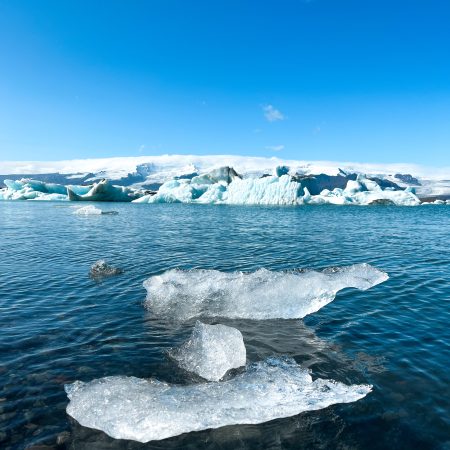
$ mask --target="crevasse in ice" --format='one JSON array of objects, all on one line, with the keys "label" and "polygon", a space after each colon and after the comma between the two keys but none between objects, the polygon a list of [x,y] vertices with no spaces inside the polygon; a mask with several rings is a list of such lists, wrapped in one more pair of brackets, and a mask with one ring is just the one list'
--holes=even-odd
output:
[{"label": "crevasse in ice", "polygon": [[348,385],[331,380],[321,379],[313,380],[309,372],[298,365],[291,358],[270,358],[264,361],[250,365],[245,372],[227,381],[182,385],[173,385],[153,379],[146,380],[133,377],[115,376],[98,379],[87,383],[79,381],[64,387],[70,400],[66,412],[84,426],[101,430],[116,439],[127,439],[143,442],[162,439],[188,432],[239,424],[258,424],[278,418],[293,416],[305,411],[319,410],[333,404],[354,402],[366,396],[372,390],[370,385]]},{"label": "crevasse in ice", "polygon": [[273,271],[262,269],[248,273],[198,269],[190,270],[173,269],[147,279],[144,283],[147,294],[145,305],[154,315],[180,321],[196,317],[219,317],[253,319],[268,319],[281,318],[286,319],[301,318],[318,310],[333,300],[338,291],[351,287],[364,290],[383,282],[388,279],[388,274],[368,264],[357,264],[320,271]]},{"label": "crevasse in ice", "polygon": [[241,332],[235,328],[220,324],[214,325],[209,325],[197,321],[190,337],[181,347],[172,350],[168,353],[183,369],[197,374],[206,380],[215,381],[219,380],[231,369],[240,367],[245,365],[246,361],[246,350]]}]

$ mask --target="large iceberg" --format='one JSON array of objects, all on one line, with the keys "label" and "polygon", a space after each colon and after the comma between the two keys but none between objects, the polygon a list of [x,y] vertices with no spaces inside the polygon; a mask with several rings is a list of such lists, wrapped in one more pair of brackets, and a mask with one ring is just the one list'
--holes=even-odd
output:
[{"label": "large iceberg", "polygon": [[246,351],[242,335],[238,329],[220,324],[214,325],[206,325],[197,320],[191,336],[181,347],[172,350],[168,353],[183,369],[197,374],[207,380],[214,381],[218,381],[231,369],[240,367],[245,365],[246,361]]},{"label": "large iceberg", "polygon": [[232,167],[223,166],[202,174],[195,172],[185,176],[177,176],[157,185],[156,190],[146,191],[129,187],[113,185],[109,180],[104,179],[89,186],[71,185],[67,186],[26,179],[16,181],[4,180],[7,189],[0,190],[0,199],[9,200],[26,200],[30,199],[49,200],[137,202],[142,203],[200,203],[246,205],[304,205],[309,204],[362,205],[419,205],[420,201],[411,186],[403,188],[393,181],[376,177],[369,178],[362,174],[342,172],[336,175],[321,174],[317,175],[305,175],[291,170],[286,166],[275,167],[272,174],[242,177]]},{"label": "large iceberg", "polygon": [[49,200],[94,201],[107,201],[130,202],[144,195],[144,192],[126,187],[112,185],[111,182],[105,179],[91,185],[87,186],[67,185],[69,186],[29,179],[14,180],[4,179],[5,189],[0,189],[0,200]]},{"label": "large iceberg", "polygon": [[130,202],[142,196],[142,194],[136,190],[121,186],[114,186],[106,179],[104,179],[99,182],[94,184],[89,191],[83,194],[78,194],[73,187],[67,187],[67,194],[70,201],[100,201],[123,202]]},{"label": "large iceberg", "polygon": [[227,381],[195,384],[186,386],[170,384],[153,379],[146,380],[133,377],[115,376],[99,379],[86,383],[79,381],[65,387],[70,401],[66,412],[84,426],[101,430],[116,439],[126,439],[144,442],[163,439],[189,432],[240,424],[256,424],[280,418],[293,416],[303,412],[322,409],[334,404],[354,402],[366,396],[372,390],[370,385],[348,385],[331,380],[319,379],[313,380],[309,372],[298,365],[291,358],[270,358],[265,361],[253,364],[243,373]]},{"label": "large iceberg", "polygon": [[[243,205],[294,205],[317,204],[356,205],[383,204],[404,205],[413,206],[421,203],[411,187],[401,190],[395,183],[380,180],[370,179],[362,175],[355,176],[341,175],[332,177],[324,175],[304,177],[293,176],[289,175],[287,167],[275,167],[274,175],[265,175],[259,178],[243,178],[233,171],[233,176],[216,176],[216,172],[221,173],[231,172],[231,168],[226,167],[214,172],[189,179],[170,180],[163,184],[155,194],[149,194],[134,201],[142,203],[217,203]],[[331,187],[338,186],[331,189],[317,190],[322,185]],[[384,190],[380,184],[382,182],[386,186]]]},{"label": "large iceberg", "polygon": [[6,189],[0,190],[0,199],[7,200],[67,200],[67,195],[66,187],[64,186],[53,183],[47,183],[40,181],[29,179],[13,180],[5,179],[4,182]]},{"label": "large iceberg", "polygon": [[273,271],[262,269],[248,273],[198,269],[190,270],[173,269],[147,279],[144,283],[147,294],[145,305],[154,315],[180,321],[196,317],[218,317],[252,319],[270,319],[281,318],[285,319],[302,318],[317,311],[335,298],[337,292],[345,288],[354,288],[366,290],[388,279],[388,274],[368,264],[355,264],[355,265],[333,268],[322,271]]}]

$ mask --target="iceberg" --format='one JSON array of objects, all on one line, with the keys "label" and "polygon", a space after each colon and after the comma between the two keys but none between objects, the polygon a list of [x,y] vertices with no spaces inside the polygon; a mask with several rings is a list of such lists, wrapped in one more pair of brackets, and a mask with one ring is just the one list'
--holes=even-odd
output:
[{"label": "iceberg", "polygon": [[76,189],[72,187],[67,187],[67,193],[70,201],[100,201],[123,202],[130,202],[142,196],[142,193],[133,189],[121,186],[113,186],[110,181],[106,179],[104,179],[97,183],[94,183],[87,193],[81,194],[76,193]]},{"label": "iceberg", "polygon": [[[62,185],[27,179],[13,181],[8,179],[4,180],[7,189],[0,190],[0,199],[9,200],[35,200],[106,201],[148,203],[193,203],[243,205],[358,205],[385,204],[412,206],[422,203],[415,193],[415,187],[409,186],[403,188],[395,182],[386,178],[368,177],[362,174],[340,172],[336,175],[328,175],[322,172],[318,175],[304,174],[305,170],[297,172],[284,165],[273,168],[273,175],[264,174],[258,178],[253,174],[243,177],[229,166],[215,168],[205,173],[199,174],[195,171],[187,175],[175,176],[161,183],[147,191],[135,188],[113,185],[109,180],[104,179],[89,186]],[[152,173],[157,167],[141,168],[142,173]],[[146,185],[140,181],[139,185],[142,189]]]},{"label": "iceberg", "polygon": [[47,183],[40,181],[29,179],[13,180],[5,179],[4,183],[7,187],[1,191],[0,198],[4,200],[66,200],[68,199],[65,185],[64,186],[53,183]]},{"label": "iceberg", "polygon": [[331,380],[319,379],[313,380],[309,371],[300,367],[292,358],[270,358],[264,361],[250,365],[245,372],[227,381],[194,384],[185,386],[170,384],[153,379],[146,380],[133,377],[117,376],[106,377],[86,383],[79,381],[64,387],[70,400],[66,410],[68,414],[84,426],[101,430],[113,438],[134,440],[144,443],[153,440],[159,440],[189,432],[240,424],[257,424],[276,419],[293,416],[304,412],[322,409],[334,404],[356,402],[371,392],[372,385],[348,385]]},{"label": "iceberg", "polygon": [[[363,175],[345,176],[340,175],[332,177],[323,174],[316,177],[289,176],[289,168],[285,166],[279,166],[274,169],[274,175],[265,175],[260,178],[243,178],[232,169],[228,167],[217,169],[207,174],[196,176],[191,179],[180,179],[168,181],[161,185],[155,195],[148,195],[133,201],[141,203],[220,203],[234,205],[320,205],[327,204],[348,205],[390,204],[411,206],[420,204],[420,200],[415,194],[413,188],[409,187],[403,190],[397,185],[384,180],[378,180],[387,186],[383,189],[375,179],[369,179]],[[319,185],[334,186],[343,186],[318,191]]]},{"label": "iceberg", "polygon": [[215,317],[251,319],[259,320],[280,318],[285,319],[302,318],[317,311],[334,299],[338,291],[347,288],[366,290],[389,279],[386,273],[368,264],[356,264],[354,265],[327,269],[323,271],[273,271],[262,269],[248,273],[199,269],[187,270],[173,269],[147,279],[143,284],[147,292],[145,307],[156,316],[182,321],[197,317]]},{"label": "iceberg", "polygon": [[102,259],[97,261],[91,266],[89,274],[91,278],[98,279],[111,276],[117,275],[123,273],[123,269],[114,267],[108,264],[105,260]]},{"label": "iceberg", "polygon": [[174,359],[181,368],[194,373],[207,380],[214,381],[218,381],[231,369],[240,367],[245,365],[246,361],[246,350],[241,332],[235,328],[219,324],[215,325],[208,325],[197,321],[195,325],[191,336],[180,348],[169,351],[170,357]]}]

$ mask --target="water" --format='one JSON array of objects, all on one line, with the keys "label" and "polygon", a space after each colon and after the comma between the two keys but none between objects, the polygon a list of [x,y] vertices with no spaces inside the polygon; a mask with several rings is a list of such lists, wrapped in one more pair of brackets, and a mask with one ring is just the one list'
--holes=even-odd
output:
[{"label": "water", "polygon": [[[380,449],[393,448],[450,449],[450,239],[450,207],[229,207],[225,206],[109,204],[101,207],[119,211],[119,215],[78,217],[67,204],[31,202],[0,202],[0,447],[6,449],[47,445],[39,448],[100,449],[181,448],[234,449],[323,448]],[[388,272],[391,279],[365,292],[349,289],[339,293],[332,303],[302,320],[272,320],[266,321],[220,320],[225,324],[239,328],[243,334],[250,362],[277,354],[287,354],[312,371],[314,377],[330,378],[347,383],[370,383],[374,391],[361,401],[252,426],[242,425],[194,433],[146,444],[112,439],[101,432],[82,427],[64,413],[68,402],[63,385],[78,380],[87,381],[109,375],[128,375],[157,378],[177,384],[198,381],[176,367],[165,352],[180,343],[190,334],[194,321],[181,324],[152,318],[143,305],[146,293],[141,283],[148,277],[172,268],[207,268],[227,271],[236,270],[316,268],[366,262]],[[124,269],[125,273],[99,282],[88,278],[89,266],[99,258]]]}]

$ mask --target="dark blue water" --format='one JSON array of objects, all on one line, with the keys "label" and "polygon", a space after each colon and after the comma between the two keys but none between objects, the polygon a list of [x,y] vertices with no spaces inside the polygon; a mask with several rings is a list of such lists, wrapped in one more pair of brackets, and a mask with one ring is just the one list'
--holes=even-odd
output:
[{"label": "dark blue water", "polygon": [[[248,207],[116,204],[100,206],[119,211],[119,216],[75,216],[70,206],[43,202],[0,202],[0,448],[136,449],[141,448],[276,449],[280,448],[397,449],[450,449],[450,207]],[[193,323],[175,324],[152,318],[143,306],[146,293],[141,284],[147,277],[174,267],[231,270],[314,268],[352,264],[366,261],[390,273],[390,280],[365,292],[348,289],[338,294],[335,301],[303,320],[219,321],[239,328],[243,333],[250,361],[257,361],[269,355],[287,354],[312,371],[314,377],[332,378],[347,383],[373,383],[373,392],[360,401],[253,426],[234,426],[182,435],[168,440],[143,444],[110,438],[101,432],[82,427],[64,413],[68,402],[63,385],[77,379],[87,381],[109,375],[130,375],[183,383],[191,382],[166,358],[165,350],[182,342],[189,334]],[[125,270],[124,274],[98,282],[88,278],[90,264],[101,258]]]}]

